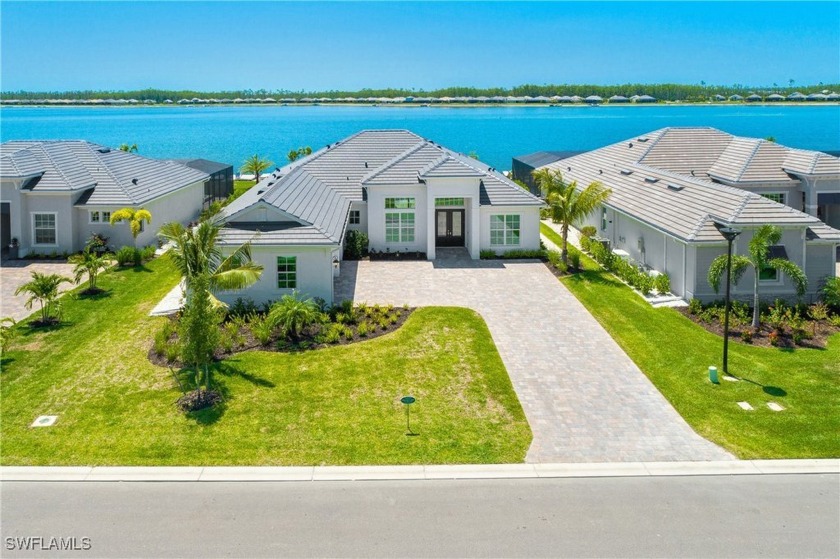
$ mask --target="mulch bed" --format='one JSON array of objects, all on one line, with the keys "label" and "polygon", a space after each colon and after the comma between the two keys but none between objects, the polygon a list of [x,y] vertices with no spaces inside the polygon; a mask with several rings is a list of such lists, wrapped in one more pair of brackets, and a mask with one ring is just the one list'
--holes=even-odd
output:
[{"label": "mulch bed", "polygon": [[[299,340],[292,342],[279,335],[274,335],[268,343],[264,345],[257,340],[247,326],[238,331],[244,342],[228,353],[219,348],[214,356],[217,361],[227,358],[236,354],[248,351],[264,351],[289,353],[314,350],[330,347],[348,345],[354,343],[371,340],[395,331],[401,327],[416,308],[394,307],[394,312],[399,311],[398,320],[393,324],[389,323],[383,330],[377,325],[369,330],[366,336],[360,336],[356,329],[357,325],[350,325],[354,335],[350,338],[340,337],[336,343],[323,343],[318,341],[317,337],[322,327],[330,324],[310,326],[302,332]],[[148,352],[148,360],[154,364],[162,367],[175,366],[179,367],[183,365],[179,360],[169,362],[164,355],[157,355],[152,345]],[[169,320],[176,321],[175,316],[170,316]]]},{"label": "mulch bed", "polygon": [[[778,333],[778,342],[775,347],[770,341],[770,334],[775,330],[766,323],[762,323],[757,331],[753,331],[751,342],[747,342],[742,339],[742,330],[753,330],[750,324],[734,327],[730,322],[729,337],[730,341],[754,346],[765,347],[793,348],[797,347],[821,349],[825,348],[829,337],[840,331],[840,328],[833,325],[828,320],[824,320],[816,322],[816,332],[814,328],[814,321],[808,321],[804,329],[812,338],[802,340],[799,344],[795,344],[789,327]],[[690,320],[716,335],[723,337],[723,323],[716,320],[709,322],[704,321],[689,312],[687,307],[674,308]]]}]

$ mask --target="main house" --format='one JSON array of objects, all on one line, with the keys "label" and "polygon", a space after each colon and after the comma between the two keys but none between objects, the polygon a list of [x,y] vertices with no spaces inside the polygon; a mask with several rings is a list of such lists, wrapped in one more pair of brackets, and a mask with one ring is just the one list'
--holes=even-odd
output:
[{"label": "main house", "polygon": [[[794,261],[806,272],[809,282],[806,299],[814,299],[824,279],[836,275],[835,258],[840,236],[840,170],[840,159],[823,153],[788,148],[766,140],[737,137],[712,128],[665,128],[540,167],[562,171],[564,178],[581,186],[598,181],[613,191],[602,210],[590,216],[585,224],[593,225],[615,253],[670,276],[673,293],[686,299],[697,298],[706,302],[722,297],[707,283],[708,268],[714,258],[726,252],[727,244],[715,225],[730,226],[743,231],[733,244],[735,253],[745,254],[754,231],[764,223],[780,226],[784,234],[779,245],[771,249],[773,255]],[[791,298],[795,292],[792,281],[771,269],[760,273],[761,291],[769,301],[776,297]],[[755,276],[749,271],[732,291],[736,298],[750,299]],[[829,219],[834,228],[817,218]]]},{"label": "main house", "polygon": [[368,234],[370,250],[380,252],[422,252],[432,261],[439,247],[464,247],[472,259],[478,259],[483,249],[499,253],[514,249],[539,249],[539,211],[543,201],[522,189],[493,168],[404,130],[368,130],[352,135],[267,175],[262,181],[224,209],[221,218],[224,223],[219,242],[229,248],[251,240],[253,258],[266,269],[260,281],[245,292],[222,295],[225,300],[244,295],[258,302],[271,301],[295,290],[333,302],[333,278],[339,273],[347,231],[355,230]]},{"label": "main house", "polygon": [[0,144],[0,204],[2,211],[2,245],[4,249],[16,238],[20,256],[31,254],[72,253],[83,249],[90,236],[97,233],[109,238],[108,244],[116,248],[126,245],[144,246],[156,243],[156,227],[145,227],[135,241],[126,223],[110,225],[110,214],[121,208],[145,208],[151,212],[154,225],[175,221],[186,223],[195,219],[201,210],[205,195],[204,186],[210,175],[174,161],[161,161],[83,141],[11,141]]}]

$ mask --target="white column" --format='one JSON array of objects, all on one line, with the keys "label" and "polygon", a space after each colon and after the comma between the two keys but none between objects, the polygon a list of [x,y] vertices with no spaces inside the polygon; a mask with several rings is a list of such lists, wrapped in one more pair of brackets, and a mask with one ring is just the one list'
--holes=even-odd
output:
[{"label": "white column", "polygon": [[427,206],[426,216],[427,221],[426,234],[427,238],[426,243],[427,260],[434,260],[436,256],[435,244],[436,232],[436,216],[435,195],[427,188],[426,202]]},{"label": "white column", "polygon": [[480,205],[478,196],[475,196],[468,199],[470,204],[468,211],[469,217],[470,242],[468,247],[471,258],[476,260],[480,258],[480,229],[481,225],[480,220]]}]

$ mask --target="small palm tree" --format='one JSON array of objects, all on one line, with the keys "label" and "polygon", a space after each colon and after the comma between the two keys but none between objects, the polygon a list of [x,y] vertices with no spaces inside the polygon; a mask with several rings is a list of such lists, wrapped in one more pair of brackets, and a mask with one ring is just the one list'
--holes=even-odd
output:
[{"label": "small palm tree", "polygon": [[26,309],[31,309],[33,302],[38,301],[40,304],[41,318],[40,322],[44,324],[48,323],[50,319],[53,304],[58,296],[58,289],[62,283],[71,283],[72,279],[55,274],[44,274],[37,272],[32,272],[32,280],[18,287],[15,292],[15,296],[24,293],[31,295],[25,304]]},{"label": "small palm tree", "polygon": [[[769,258],[770,247],[776,244],[780,241],[782,234],[781,230],[778,226],[766,224],[758,228],[749,243],[748,250],[749,256],[733,254],[731,276],[733,283],[737,284],[747,269],[752,268],[754,272],[753,312],[752,327],[757,329],[760,324],[760,308],[759,287],[760,273],[765,270],[772,270],[783,273],[792,279],[796,287],[798,296],[802,296],[807,288],[807,277],[800,267],[785,258]],[[710,266],[707,280],[716,293],[719,289],[721,278],[725,275],[727,267],[727,255],[721,255],[716,258]]]},{"label": "small palm tree", "polygon": [[104,255],[100,255],[90,250],[85,250],[83,253],[71,256],[69,260],[76,265],[73,271],[75,283],[79,285],[86,274],[88,278],[88,287],[86,291],[91,292],[95,291],[97,278],[100,272],[107,269],[110,264],[109,259]]},{"label": "small palm tree", "polygon": [[135,240],[142,230],[143,222],[150,224],[152,219],[151,213],[147,210],[143,208],[137,209],[127,207],[116,211],[111,215],[110,222],[111,225],[124,221],[128,221],[132,235]]},{"label": "small palm tree", "polygon": [[122,151],[130,153],[135,153],[138,151],[138,147],[136,143],[130,145],[126,143],[124,143],[119,146],[119,150]]},{"label": "small palm tree", "polygon": [[612,191],[596,181],[579,191],[576,181],[569,183],[565,182],[559,170],[551,170],[546,168],[535,171],[533,175],[551,209],[552,219],[555,223],[560,223],[562,227],[562,238],[561,257],[564,264],[568,265],[568,232],[570,227],[592,213],[608,199]]},{"label": "small palm tree", "polygon": [[[263,270],[262,266],[252,261],[249,241],[236,248],[230,255],[225,256],[216,243],[221,228],[213,219],[202,222],[194,228],[187,228],[176,222],[165,224],[157,234],[164,242],[171,243],[172,247],[168,253],[180,272],[187,288],[191,288],[194,281],[201,275],[207,275],[208,287],[211,292],[243,289],[259,280]],[[222,304],[215,298],[211,296],[216,307]]]},{"label": "small palm tree", "polygon": [[241,169],[242,173],[253,174],[255,177],[255,183],[259,182],[262,173],[274,164],[271,161],[263,158],[256,154],[247,158]]},{"label": "small palm tree", "polygon": [[301,332],[308,326],[322,320],[322,315],[316,303],[311,299],[305,299],[296,294],[285,295],[271,307],[268,317],[270,322],[276,327],[280,327],[284,334],[294,340],[299,340]]}]

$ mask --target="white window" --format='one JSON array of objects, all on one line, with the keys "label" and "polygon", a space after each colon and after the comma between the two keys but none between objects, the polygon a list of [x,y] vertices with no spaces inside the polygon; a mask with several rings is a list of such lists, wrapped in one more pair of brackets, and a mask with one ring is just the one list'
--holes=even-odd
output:
[{"label": "white window", "polygon": [[[385,237],[386,243],[413,243],[415,240],[415,213],[412,211],[391,211],[385,213]],[[407,197],[405,198],[385,198],[385,208],[392,210],[413,210],[416,204],[414,197]]]},{"label": "white window", "polygon": [[89,223],[94,224],[110,224],[111,211],[89,210]]},{"label": "white window", "polygon": [[781,192],[776,192],[772,193],[762,193],[761,195],[766,198],[772,200],[781,204],[786,204],[786,198],[785,193]]},{"label": "white window", "polygon": [[501,214],[490,216],[490,245],[497,245],[514,246],[520,244],[520,216],[517,214],[506,215]]},{"label": "white window", "polygon": [[357,225],[360,224],[360,210],[351,210],[349,216],[349,224],[353,225]]},{"label": "white window", "polygon": [[98,211],[93,210],[89,212],[89,222],[92,223],[100,223],[101,213]]},{"label": "white window", "polygon": [[44,245],[53,246],[57,244],[57,218],[55,213],[32,213],[33,225],[33,236],[35,245]]},{"label": "white window", "polygon": [[109,211],[103,211],[101,212],[102,222],[105,223],[110,223],[111,216],[111,212]]},{"label": "white window", "polygon": [[297,286],[297,277],[296,258],[295,256],[287,257],[277,256],[277,284],[279,289],[295,289]]}]

